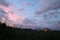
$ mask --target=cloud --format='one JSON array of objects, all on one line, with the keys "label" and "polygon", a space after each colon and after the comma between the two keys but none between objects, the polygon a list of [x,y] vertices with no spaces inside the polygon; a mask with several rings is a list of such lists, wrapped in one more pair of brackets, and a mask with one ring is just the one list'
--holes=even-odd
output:
[{"label": "cloud", "polygon": [[[6,21],[9,25],[10,21],[12,23],[13,22],[14,23],[21,22],[24,18],[22,16],[18,15],[18,10],[14,7],[15,6],[11,4],[8,2],[7,4],[7,0],[0,0],[0,12],[1,20],[4,22],[5,19],[5,23]],[[2,20],[2,19],[3,19],[4,20]],[[8,23],[8,21],[9,21],[9,22]]]},{"label": "cloud", "polygon": [[45,12],[39,16],[37,17],[34,16],[34,17],[27,18],[22,21],[24,22],[22,22],[24,26],[22,27],[25,28],[29,29],[29,28],[33,29],[37,29],[38,31],[39,27],[41,29],[48,28],[52,30],[60,30],[59,27],[60,29],[60,25],[55,23],[59,23],[58,22],[60,19],[60,9],[56,9],[58,10],[50,10]]},{"label": "cloud", "polygon": [[[17,27],[21,25],[23,26],[20,28],[25,28],[29,29],[29,28],[33,29],[37,29],[42,28],[40,29],[49,28],[54,30],[58,30],[60,27],[59,22],[58,22],[60,19],[59,15],[60,17],[60,10],[59,12],[60,9],[57,8],[60,8],[60,0],[39,0],[40,4],[42,4],[40,8],[40,9],[35,13],[39,15],[39,17],[35,17],[35,16],[31,18],[32,17],[28,18],[30,17],[23,19],[25,18],[19,15],[18,14],[18,10],[14,7],[15,6],[9,3],[7,4],[8,3],[4,0],[0,0],[0,20],[1,18],[3,22],[7,22],[7,26],[8,25],[12,26],[12,24],[18,24]],[[25,9],[20,9],[20,11],[23,11]],[[31,4],[26,4],[29,6]],[[23,23],[18,23],[21,22]],[[42,13],[43,13],[43,14],[42,15]],[[40,16],[40,14],[41,14],[41,15]],[[57,24],[56,25],[56,23],[57,23]]]},{"label": "cloud", "polygon": [[38,9],[39,11],[38,10],[36,14],[37,14],[43,13],[49,10],[56,9],[60,8],[60,0],[37,0],[40,2],[40,6],[42,6]]},{"label": "cloud", "polygon": [[35,25],[35,22],[32,20],[28,18],[25,18],[23,21],[24,24],[31,25]]},{"label": "cloud", "polygon": [[35,6],[32,4],[27,2],[23,4],[26,6]]},{"label": "cloud", "polygon": [[7,14],[1,7],[0,9],[0,13],[5,14]]},{"label": "cloud", "polygon": [[[38,0],[40,2],[40,8],[38,10],[36,10],[35,15],[37,16],[35,17],[37,19],[36,17],[38,17],[38,20],[37,20],[38,22],[36,22],[38,24],[39,23],[40,27],[42,30],[43,28],[50,28],[51,30],[59,30],[60,29],[60,25],[58,24],[58,22],[60,20],[60,2],[59,2],[60,0]],[[39,20],[39,21],[38,20]]]},{"label": "cloud", "polygon": [[24,9],[19,9],[19,13],[20,12],[24,11]]},{"label": "cloud", "polygon": [[2,6],[8,7],[9,6],[9,2],[8,4],[7,0],[0,0],[0,5],[4,5]]},{"label": "cloud", "polygon": [[4,20],[2,21],[4,21],[8,19],[6,15],[8,14],[1,8],[0,9],[0,21]]},{"label": "cloud", "polygon": [[21,21],[22,17],[16,14],[9,14],[7,15],[10,20],[18,22],[19,21]]}]

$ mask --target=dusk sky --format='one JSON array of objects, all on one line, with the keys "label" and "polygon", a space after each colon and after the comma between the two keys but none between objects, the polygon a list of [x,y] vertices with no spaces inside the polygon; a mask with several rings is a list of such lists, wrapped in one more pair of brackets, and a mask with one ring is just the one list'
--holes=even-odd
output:
[{"label": "dusk sky", "polygon": [[[7,24],[8,25],[13,26],[15,24],[16,27],[17,25],[17,28],[28,28],[29,30],[29,28],[34,29],[39,29],[40,28],[41,29],[48,28],[52,30],[60,30],[60,0],[0,0],[0,21],[2,22],[6,22]],[[23,25],[24,26],[22,26],[22,25]],[[20,26],[21,26],[21,27],[20,27]]]}]

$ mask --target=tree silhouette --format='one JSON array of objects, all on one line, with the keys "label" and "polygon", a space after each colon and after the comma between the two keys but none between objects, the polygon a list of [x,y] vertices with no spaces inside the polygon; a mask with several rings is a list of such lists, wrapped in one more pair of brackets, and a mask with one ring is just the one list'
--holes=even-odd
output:
[{"label": "tree silhouette", "polygon": [[6,24],[5,23],[1,23],[0,21],[0,32],[1,40],[3,40],[5,38],[6,30]]}]

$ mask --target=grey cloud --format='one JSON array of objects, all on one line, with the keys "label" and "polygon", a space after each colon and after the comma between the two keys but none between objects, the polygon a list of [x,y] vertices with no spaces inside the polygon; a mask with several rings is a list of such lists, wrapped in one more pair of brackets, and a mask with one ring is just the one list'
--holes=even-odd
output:
[{"label": "grey cloud", "polygon": [[41,6],[39,10],[41,11],[37,11],[37,15],[38,14],[45,12],[49,10],[56,9],[60,8],[60,0],[39,0],[41,5]]},{"label": "grey cloud", "polygon": [[7,14],[1,7],[0,9],[0,13],[5,14]]},{"label": "grey cloud", "polygon": [[33,20],[26,18],[23,20],[24,25],[25,24],[35,24]]},{"label": "grey cloud", "polygon": [[8,0],[0,0],[0,5],[2,5],[8,7],[9,5],[10,4],[6,1]]},{"label": "grey cloud", "polygon": [[[40,30],[41,29],[48,28],[52,30],[60,30],[60,21],[59,23],[60,19],[60,8],[58,9],[52,9],[47,11],[43,13],[38,16],[38,19],[35,17],[36,18],[38,22],[35,23],[37,24],[39,24],[35,27],[39,27],[38,28],[40,27]],[[30,18],[32,19],[34,18]],[[34,21],[35,20],[33,20],[33,21]],[[57,24],[56,25],[56,23],[57,23]],[[39,25],[41,25],[39,26],[38,25]]]},{"label": "grey cloud", "polygon": [[2,21],[3,18],[7,20],[9,18],[6,16],[7,14],[1,7],[0,9],[0,20]]}]

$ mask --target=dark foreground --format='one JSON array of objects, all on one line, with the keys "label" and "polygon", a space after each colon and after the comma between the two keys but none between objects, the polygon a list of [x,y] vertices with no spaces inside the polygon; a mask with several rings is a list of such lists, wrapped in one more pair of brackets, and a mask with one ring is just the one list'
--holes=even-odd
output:
[{"label": "dark foreground", "polygon": [[0,24],[0,40],[60,40],[60,32],[58,31],[49,31],[47,32],[34,30],[28,29],[30,30],[24,29],[20,29],[8,27],[7,28],[5,24]]}]

